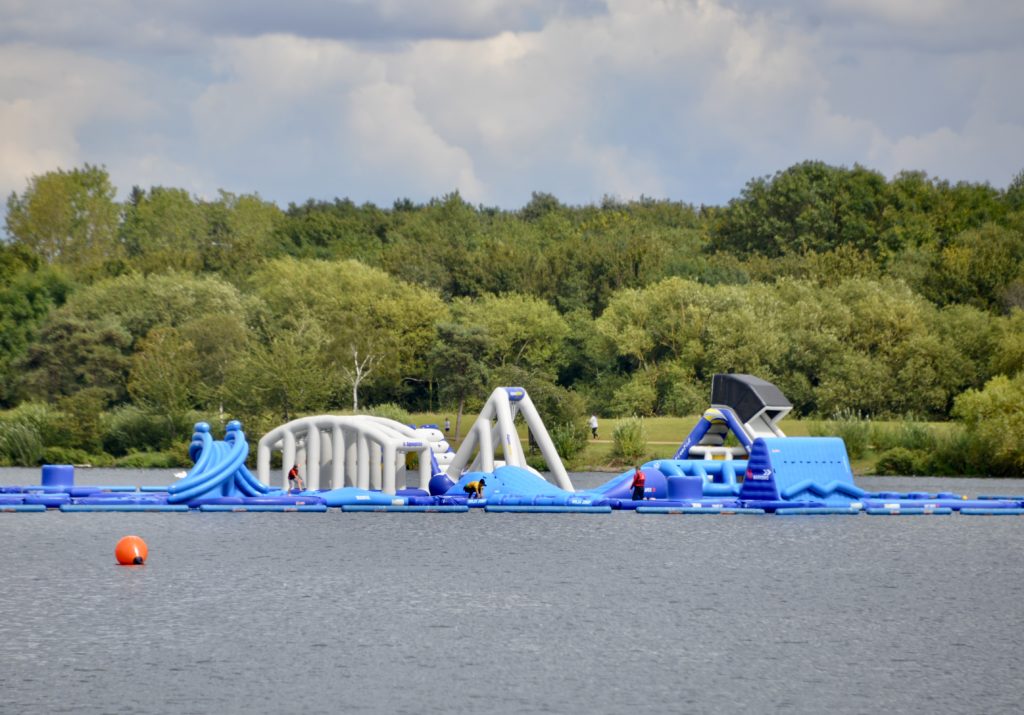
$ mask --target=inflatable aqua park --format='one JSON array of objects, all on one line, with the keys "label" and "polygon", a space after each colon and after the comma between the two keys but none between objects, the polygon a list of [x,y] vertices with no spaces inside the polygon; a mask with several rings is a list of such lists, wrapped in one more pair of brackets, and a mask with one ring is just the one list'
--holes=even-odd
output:
[{"label": "inflatable aqua park", "polygon": [[[594,489],[575,490],[537,410],[523,387],[500,387],[494,390],[457,452],[452,449],[436,425],[412,426],[381,417],[320,415],[293,420],[270,431],[258,441],[256,475],[246,465],[251,447],[238,421],[228,422],[223,440],[216,440],[208,423],[197,423],[188,452],[194,466],[182,479],[166,487],[78,486],[71,465],[44,465],[40,485],[0,487],[0,512],[91,512],[120,511],[321,513],[330,510],[353,512],[465,512],[474,509],[497,513],[607,513],[624,510],[639,514],[906,515],[1024,515],[1024,496],[981,496],[971,499],[952,493],[867,492],[856,485],[842,438],[787,437],[778,425],[793,407],[776,385],[746,374],[715,374],[712,381],[711,404],[671,458],[641,464],[642,481],[632,468]],[[516,427],[517,420],[524,422],[547,465],[547,477],[529,466]],[[280,470],[271,469],[275,453],[280,457]]]}]

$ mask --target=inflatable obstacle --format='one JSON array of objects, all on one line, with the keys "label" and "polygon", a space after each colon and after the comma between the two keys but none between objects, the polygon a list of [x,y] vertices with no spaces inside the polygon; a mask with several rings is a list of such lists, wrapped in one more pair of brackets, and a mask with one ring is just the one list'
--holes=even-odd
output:
[{"label": "inflatable obstacle", "polygon": [[753,444],[738,497],[745,502],[760,501],[815,501],[827,506],[846,506],[863,498],[866,492],[855,485],[845,445],[840,438],[759,438]]},{"label": "inflatable obstacle", "polygon": [[437,430],[429,428],[419,429],[385,418],[366,415],[346,416],[321,415],[293,420],[270,431],[259,440],[257,452],[257,469],[260,480],[271,482],[271,457],[274,452],[281,452],[281,488],[288,488],[288,471],[295,465],[309,490],[319,490],[322,482],[334,489],[349,487],[395,494],[399,489],[408,486],[407,456],[415,454],[420,488],[426,490],[432,478],[443,473],[434,454],[448,447],[439,440]]},{"label": "inflatable obstacle", "polygon": [[[752,375],[740,374],[715,374],[712,379],[711,407],[705,412],[674,455],[675,460],[702,459],[723,459],[746,458],[756,438],[786,437],[777,424],[792,410],[792,405],[775,385]],[[731,447],[726,444],[729,435],[735,436],[740,446]]]},{"label": "inflatable obstacle", "polygon": [[[286,467],[299,459],[311,488],[298,493],[273,488],[252,474],[246,466],[250,448],[239,422],[228,423],[223,441],[215,439],[208,424],[197,423],[188,452],[195,465],[182,479],[165,487],[75,486],[73,466],[46,465],[40,486],[0,487],[0,512],[278,512],[463,513],[473,510],[497,513],[608,513],[612,511],[685,515],[774,514],[782,516],[871,514],[876,515],[1018,515],[1024,512],[1024,498],[1005,495],[971,499],[953,493],[868,493],[855,484],[844,442],[838,438],[787,438],[776,423],[792,408],[776,386],[748,375],[716,375],[713,381],[712,403],[672,459],[653,460],[640,466],[645,478],[643,499],[633,500],[633,468],[590,490],[575,492],[528,395],[520,388],[496,388],[459,452],[453,453],[437,427],[413,427],[382,418],[324,416],[294,420],[264,435],[258,450],[259,474],[269,474],[271,452],[280,449]],[[514,421],[525,421],[553,475],[550,481],[527,464]],[[414,471],[406,468],[406,456],[418,457]],[[321,475],[332,488],[320,490]],[[474,482],[483,487],[480,493],[467,487]],[[409,485],[409,476],[418,477],[418,486]],[[286,470],[282,469],[282,488],[287,486]],[[436,458],[443,453],[447,472]]]}]

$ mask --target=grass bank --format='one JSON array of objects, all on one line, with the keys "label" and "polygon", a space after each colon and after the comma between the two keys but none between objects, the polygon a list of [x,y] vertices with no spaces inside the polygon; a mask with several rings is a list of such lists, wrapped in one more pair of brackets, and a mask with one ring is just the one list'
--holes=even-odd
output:
[{"label": "grass bank", "polygon": [[[837,422],[811,419],[783,419],[779,426],[787,436],[840,436],[847,442],[854,473],[858,475],[876,474],[876,465],[883,456],[894,448],[920,449],[930,441],[940,440],[953,429],[950,423],[921,422],[904,420],[879,421],[855,420]],[[647,438],[647,460],[671,458],[700,418],[700,414],[683,417],[653,417],[644,419],[643,423]],[[589,441],[581,453],[566,461],[566,467],[572,471],[620,471],[626,466],[612,458],[612,435],[615,429],[624,419],[607,418],[600,421],[598,439]],[[411,415],[416,424],[432,423],[442,425],[446,415],[451,421],[451,440],[456,450],[454,415],[442,413],[419,413]],[[465,414],[462,423],[462,437],[476,419],[476,414]],[[517,427],[521,440],[526,441],[526,427],[520,423]]]}]

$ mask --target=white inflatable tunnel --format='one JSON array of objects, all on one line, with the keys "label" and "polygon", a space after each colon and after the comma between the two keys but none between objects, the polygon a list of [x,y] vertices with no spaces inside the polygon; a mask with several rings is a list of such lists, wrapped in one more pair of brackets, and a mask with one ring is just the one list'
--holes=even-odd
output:
[{"label": "white inflatable tunnel", "polygon": [[408,486],[406,455],[411,452],[418,455],[419,488],[426,490],[432,475],[431,462],[432,447],[413,428],[390,419],[365,415],[351,416],[322,415],[297,419],[271,430],[259,440],[257,456],[258,479],[271,485],[271,455],[274,450],[282,452],[281,487],[287,489],[287,474],[292,464],[298,464],[307,489],[333,489],[352,486],[364,489],[377,489],[393,495],[400,486]]}]

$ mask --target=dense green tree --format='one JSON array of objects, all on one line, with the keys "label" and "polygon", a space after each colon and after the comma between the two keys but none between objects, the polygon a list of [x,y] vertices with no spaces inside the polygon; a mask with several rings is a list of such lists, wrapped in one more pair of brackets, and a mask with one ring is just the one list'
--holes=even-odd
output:
[{"label": "dense green tree", "polygon": [[337,370],[332,382],[351,386],[353,374],[347,371],[353,364],[353,349],[362,359],[373,358],[372,380],[382,388],[372,392],[373,403],[401,400],[420,387],[428,373],[424,357],[434,339],[435,323],[446,318],[447,309],[438,296],[430,291],[399,281],[378,270],[353,261],[299,261],[288,257],[270,262],[252,278],[253,291],[262,301],[271,319],[262,329],[268,338],[278,331],[293,327],[297,320],[315,319],[329,337],[325,350],[330,362]]},{"label": "dense green tree", "polygon": [[290,204],[280,230],[286,252],[296,256],[323,259],[355,259],[368,265],[379,266],[383,243],[386,239],[389,223],[386,214],[371,204],[358,207],[348,199],[336,199],[332,202],[316,201],[312,199],[301,205]]},{"label": "dense green tree", "polygon": [[265,341],[254,341],[238,356],[237,363],[227,374],[224,387],[225,408],[231,413],[258,424],[260,414],[269,411],[276,422],[288,421],[304,414],[315,414],[324,411],[338,391],[335,371],[328,361],[329,336],[320,323],[309,315],[295,320],[290,327],[274,330]]},{"label": "dense green tree", "polygon": [[988,382],[982,390],[969,390],[957,397],[953,415],[962,421],[973,436],[988,446],[992,461],[989,471],[998,476],[1017,476],[1024,467],[1024,452],[1019,437],[1024,431],[1024,373],[1019,373],[1013,379],[1000,374]]},{"label": "dense green tree", "polygon": [[[919,172],[901,172],[890,180],[869,169],[805,162],[749,183],[727,207],[695,207],[670,200],[604,198],[598,205],[568,206],[549,194],[537,193],[518,211],[471,205],[456,192],[420,205],[401,198],[388,209],[341,199],[293,204],[284,212],[257,196],[225,193],[206,201],[174,187],[135,188],[119,206],[105,170],[94,167],[44,173],[8,200],[7,238],[0,246],[0,405],[15,405],[21,397],[47,400],[69,415],[112,408],[114,416],[65,438],[91,450],[101,441],[122,454],[133,440],[147,441],[154,414],[226,410],[261,425],[306,412],[388,401],[415,410],[441,403],[475,406],[495,384],[522,384],[571,438],[576,417],[589,413],[685,414],[704,407],[712,374],[719,371],[749,371],[777,383],[802,414],[947,417],[958,394],[987,385],[996,374],[1015,379],[1024,368],[1024,203],[1020,175],[1002,192],[986,184],[943,181]],[[164,432],[159,445],[183,436]]]},{"label": "dense green tree", "polygon": [[11,405],[16,398],[16,389],[20,379],[19,363],[25,359],[29,346],[36,337],[40,326],[51,311],[62,303],[69,289],[67,282],[52,271],[43,269],[35,271],[23,270],[19,272],[12,271],[6,274],[0,284],[0,404]]},{"label": "dense green tree", "polygon": [[884,224],[883,217],[887,201],[887,187],[883,175],[858,166],[851,169],[833,167],[821,162],[807,161],[780,172],[769,178],[754,179],[745,186],[739,198],[732,200],[724,210],[716,213],[711,225],[712,245],[715,249],[778,256],[791,253],[828,251],[844,244],[862,250],[875,251]]},{"label": "dense green tree", "polygon": [[967,231],[957,236],[939,252],[935,273],[918,286],[921,293],[940,305],[965,304],[989,310],[1001,311],[1008,286],[1013,282],[1024,280],[1024,233],[989,223],[978,229]]},{"label": "dense green tree", "polygon": [[1024,170],[1020,170],[1011,181],[1003,197],[1008,209],[1012,211],[1024,211]]},{"label": "dense green tree", "polygon": [[173,327],[157,327],[141,340],[133,357],[127,386],[134,403],[157,415],[164,417],[172,428],[182,426],[189,411],[197,406],[197,395],[200,376],[200,360],[195,346]]},{"label": "dense green tree", "polygon": [[124,207],[121,228],[121,238],[129,265],[143,273],[163,273],[172,271],[195,272],[202,268],[201,246],[205,245],[208,226],[202,207],[183,190],[154,187],[147,192],[135,187]]},{"label": "dense green tree", "polygon": [[126,383],[132,344],[131,336],[118,321],[110,317],[87,319],[74,317],[59,311],[44,324],[37,339],[30,347],[20,366],[22,373],[22,393],[30,399],[53,401],[88,388],[100,388],[106,391],[108,401],[122,401],[126,395]]},{"label": "dense green tree", "polygon": [[456,442],[461,438],[461,421],[467,400],[472,397],[484,398],[489,378],[489,370],[483,358],[489,348],[489,336],[485,327],[454,322],[441,322],[436,325],[436,337],[427,356],[433,379],[438,384],[439,396],[443,403],[457,404],[455,435]]},{"label": "dense green tree", "polygon": [[486,296],[477,300],[461,299],[454,302],[451,307],[453,320],[465,325],[480,326],[489,337],[482,356],[492,368],[511,364],[530,370],[559,371],[565,360],[564,342],[568,334],[567,324],[554,308],[538,299],[515,294],[503,296]]},{"label": "dense green tree", "polygon": [[555,196],[549,193],[535,191],[531,193],[531,199],[519,212],[520,217],[525,221],[532,222],[540,220],[549,214],[557,213],[563,211],[564,207]]},{"label": "dense green tree", "polygon": [[72,269],[78,279],[89,280],[107,273],[120,271],[124,253],[118,237],[118,208],[115,202],[115,190],[105,169],[86,164],[82,169],[59,170],[32,177],[22,195],[12,193],[7,201],[6,229],[13,242],[43,260]]},{"label": "dense green tree", "polygon": [[[1014,309],[1008,317],[1000,321],[995,327],[995,334],[991,350],[983,352],[979,350],[974,356],[977,362],[982,363],[987,355],[991,356],[990,371],[992,375],[1002,375],[1013,377],[1024,371],[1024,309]],[[953,337],[959,342],[971,338],[976,329],[974,325],[971,330],[965,330]],[[974,382],[971,386],[979,386]]]},{"label": "dense green tree", "polygon": [[262,199],[257,195],[237,195],[221,190],[218,200],[203,205],[206,214],[207,230],[204,244],[200,246],[204,269],[216,273],[236,283],[245,280],[269,259],[282,253],[277,236],[284,217],[281,211],[275,204]]},{"label": "dense green tree", "polygon": [[195,320],[215,315],[224,323],[244,320],[245,310],[240,292],[226,281],[214,276],[198,276],[182,273],[168,273],[149,276],[134,274],[105,280],[74,293],[62,309],[63,314],[75,319],[92,320],[107,318],[117,321],[130,335],[133,342],[146,335],[153,327],[164,326],[178,327]]}]

